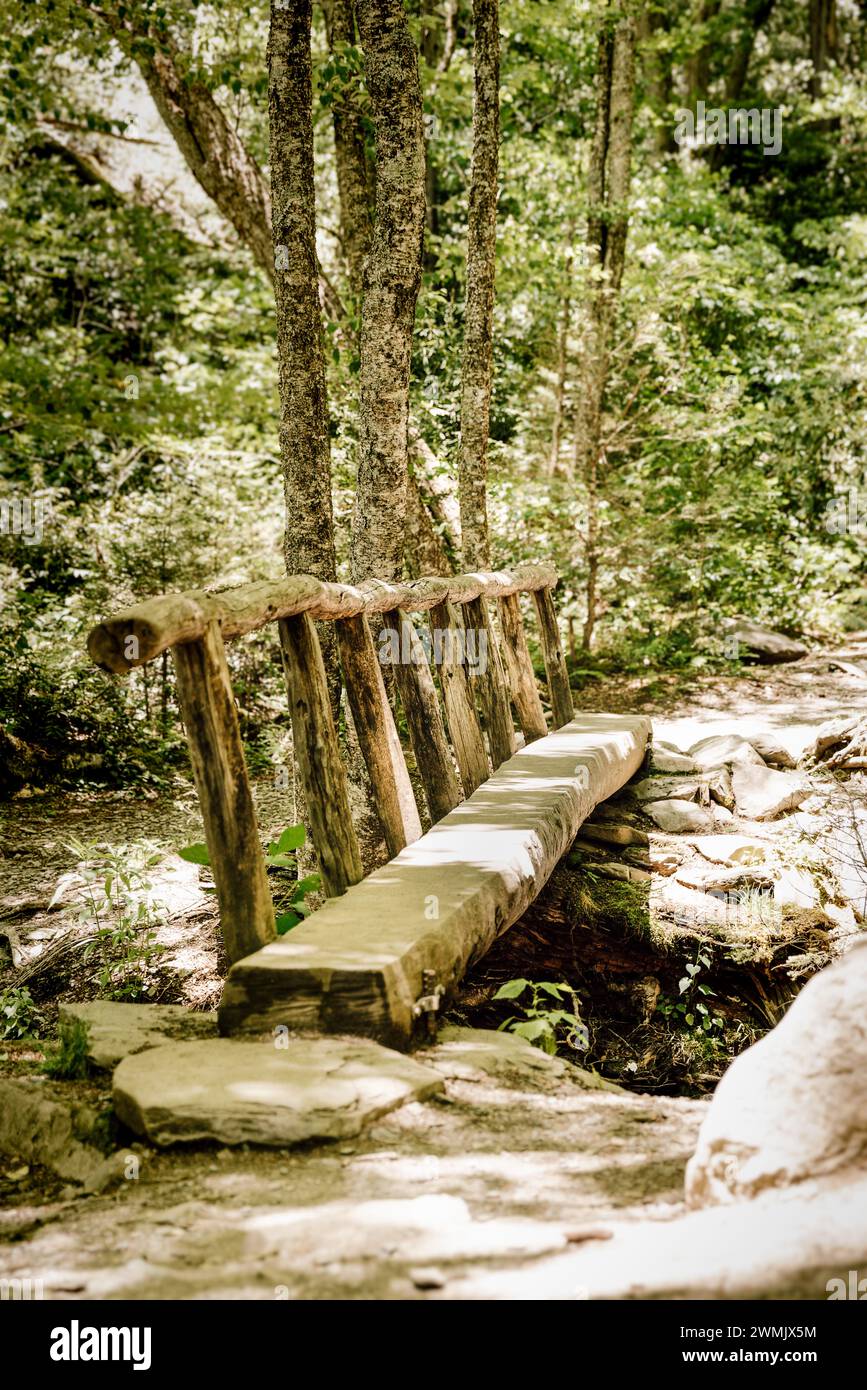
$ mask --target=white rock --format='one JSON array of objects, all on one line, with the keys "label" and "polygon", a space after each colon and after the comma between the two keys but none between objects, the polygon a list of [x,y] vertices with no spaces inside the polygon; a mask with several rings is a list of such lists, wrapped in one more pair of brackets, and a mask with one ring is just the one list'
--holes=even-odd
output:
[{"label": "white rock", "polygon": [[123,1059],[113,1075],[113,1097],[117,1115],[129,1128],[162,1146],[209,1139],[231,1146],[247,1142],[270,1146],[292,1145],[315,1140],[355,1137],[366,1123],[411,1100],[422,1100],[443,1089],[443,1076],[406,1056],[362,1038],[267,1038],[257,1042],[222,1039],[167,1044]]},{"label": "white rock", "polygon": [[698,837],[692,841],[696,849],[707,859],[714,863],[736,866],[762,865],[769,859],[768,848],[760,841],[736,834],[720,834],[707,837]]},{"label": "white rock", "polygon": [[672,799],[654,801],[645,803],[643,809],[661,829],[669,833],[691,833],[698,834],[712,830],[714,823],[713,815],[708,809],[688,800]]},{"label": "white rock", "polygon": [[715,735],[704,738],[692,746],[688,752],[701,769],[712,769],[728,764],[750,763],[758,765],[764,765],[761,757],[749,741],[738,735]]},{"label": "white rock", "polygon": [[749,819],[760,821],[772,819],[784,812],[796,809],[811,793],[810,784],[803,778],[791,772],[775,770],[757,766],[738,765],[734,768],[732,779],[738,812]]},{"label": "white rock", "polygon": [[700,769],[694,759],[682,753],[669,750],[655,744],[652,751],[650,767],[651,774],[682,773],[695,773]]},{"label": "white rock", "polygon": [[750,737],[749,742],[767,765],[785,769],[791,769],[797,766],[796,760],[789,748],[783,744],[773,732],[764,732]]},{"label": "white rock", "polygon": [[859,941],[844,957],[809,980],[781,1022],[767,1035],[734,1060],[717,1087],[687,1171],[687,1199],[698,1206],[750,1197],[769,1189],[817,1178],[863,1163],[867,1145],[867,944]]},{"label": "white rock", "polygon": [[815,880],[808,872],[784,865],[774,885],[774,901],[781,906],[789,905],[804,909],[808,909],[817,905],[819,900],[819,891]]}]

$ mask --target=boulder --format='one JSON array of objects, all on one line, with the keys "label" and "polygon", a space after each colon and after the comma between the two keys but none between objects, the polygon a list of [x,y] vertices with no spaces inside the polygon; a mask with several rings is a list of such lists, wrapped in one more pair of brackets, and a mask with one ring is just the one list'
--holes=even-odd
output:
[{"label": "boulder", "polygon": [[581,837],[601,844],[607,844],[617,846],[633,846],[646,847],[648,843],[648,834],[629,825],[587,820],[581,828]]},{"label": "boulder", "polygon": [[841,959],[809,980],[781,1022],[767,1035],[735,1059],[719,1083],[686,1171],[687,1200],[693,1207],[732,1201],[864,1165],[867,1147],[867,942],[859,942]]},{"label": "boulder", "polygon": [[760,755],[748,740],[738,735],[711,735],[696,743],[688,752],[700,769],[705,770],[717,768],[730,764],[752,763],[758,765],[764,765]]},{"label": "boulder", "polygon": [[750,737],[749,742],[753,748],[767,765],[785,769],[791,769],[797,767],[797,761],[791,750],[772,732],[764,732]]},{"label": "boulder", "polygon": [[692,843],[702,856],[713,863],[722,864],[731,867],[760,865],[766,863],[770,857],[768,847],[758,840],[746,836],[734,834],[720,834],[711,836],[695,838]]},{"label": "boulder", "polygon": [[771,820],[784,812],[794,810],[810,796],[812,789],[806,779],[790,771],[779,771],[764,767],[741,764],[734,768],[732,780],[738,813],[743,817],[757,821]]},{"label": "boulder", "polygon": [[726,625],[727,631],[742,646],[762,664],[773,664],[800,660],[808,655],[808,649],[804,644],[746,618],[731,619]]},{"label": "boulder", "polygon": [[226,1145],[249,1143],[277,1147],[356,1136],[366,1123],[411,1100],[423,1100],[444,1088],[441,1074],[372,1041],[360,1038],[289,1037],[281,1034],[255,1042],[224,1039],[171,1043],[123,1059],[113,1075],[113,1097],[117,1115],[130,1129],[162,1146],[210,1139]]},{"label": "boulder", "polygon": [[650,766],[650,774],[694,773],[698,771],[698,764],[688,755],[654,744],[651,755]]},{"label": "boulder", "polygon": [[128,1003],[105,1001],[92,1001],[83,1003],[60,1004],[59,1021],[77,1020],[88,1028],[88,1058],[94,1067],[100,1070],[113,1070],[124,1057],[173,1041],[183,1041],[217,1036],[216,1013],[193,1012],[184,1006]]},{"label": "boulder", "polygon": [[682,833],[701,834],[713,830],[714,820],[712,813],[706,808],[693,801],[676,799],[645,802],[643,809],[663,831],[673,834]]}]

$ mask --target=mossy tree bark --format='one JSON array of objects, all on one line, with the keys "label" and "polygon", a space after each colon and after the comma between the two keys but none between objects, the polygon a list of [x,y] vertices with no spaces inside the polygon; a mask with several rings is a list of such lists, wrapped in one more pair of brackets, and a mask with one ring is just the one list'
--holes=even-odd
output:
[{"label": "mossy tree bark", "polygon": [[492,388],[492,353],[499,134],[499,0],[474,0],[474,73],[473,148],[468,227],[466,301],[461,392],[461,438],[459,460],[459,491],[464,569],[484,569],[490,567],[490,546],[487,507],[487,456]]},{"label": "mossy tree bark", "polygon": [[351,543],[352,578],[374,576],[390,581],[402,573],[407,491],[407,434],[411,345],[416,303],[420,282],[425,203],[425,163],[418,58],[401,0],[359,0],[356,15],[365,58],[367,84],[376,131],[376,201],[374,225],[363,273],[358,474]]}]

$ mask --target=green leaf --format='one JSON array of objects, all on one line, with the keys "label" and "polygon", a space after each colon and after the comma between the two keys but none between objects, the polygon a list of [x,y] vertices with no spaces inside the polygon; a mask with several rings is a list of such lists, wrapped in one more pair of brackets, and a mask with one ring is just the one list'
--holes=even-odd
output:
[{"label": "green leaf", "polygon": [[275,924],[278,936],[285,934],[298,924],[301,918],[297,913],[290,911],[285,913],[277,915]]},{"label": "green leaf", "polygon": [[562,997],[563,993],[567,991],[565,986],[560,985],[547,982],[542,982],[537,985],[537,989],[547,993],[559,1001]]},{"label": "green leaf", "polygon": [[299,881],[294,890],[292,896],[292,902],[298,901],[306,895],[306,894],[319,891],[321,887],[321,879],[319,873],[312,873]]},{"label": "green leaf", "polygon": [[306,842],[306,828],[302,825],[295,825],[286,828],[280,835],[278,839],[268,846],[268,856],[286,854],[301,847]]},{"label": "green leaf", "polygon": [[187,862],[201,865],[210,866],[210,859],[206,844],[195,843],[178,850],[179,856]]},{"label": "green leaf", "polygon": [[518,1023],[513,1026],[512,1031],[530,1041],[538,1039],[550,1034],[551,1031],[546,1021],[537,1019]]},{"label": "green leaf", "polygon": [[529,982],[524,979],[515,979],[507,982],[501,987],[494,996],[494,1000],[517,998],[524,990],[528,986]]},{"label": "green leaf", "polygon": [[679,991],[682,995],[689,988],[692,982],[688,976],[680,978],[679,985]]}]

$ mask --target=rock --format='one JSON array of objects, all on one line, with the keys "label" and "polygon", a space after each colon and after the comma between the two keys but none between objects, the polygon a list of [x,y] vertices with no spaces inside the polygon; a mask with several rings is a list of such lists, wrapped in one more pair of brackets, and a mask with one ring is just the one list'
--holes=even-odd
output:
[{"label": "rock", "polygon": [[734,636],[739,645],[743,646],[763,664],[772,664],[800,660],[808,655],[808,650],[805,645],[780,633],[765,627],[747,618],[737,618],[728,621],[726,625],[727,631]]},{"label": "rock", "polygon": [[650,774],[683,773],[696,773],[699,769],[694,759],[680,752],[672,751],[655,744],[652,751],[650,763]]},{"label": "rock", "polygon": [[819,901],[819,891],[815,879],[806,871],[783,865],[774,884],[774,900],[780,906],[792,906],[805,910],[817,906]]},{"label": "rock", "polygon": [[648,866],[654,872],[666,876],[673,874],[682,862],[682,856],[670,848],[651,845],[648,858]]},{"label": "rock", "polygon": [[696,1150],[687,1167],[686,1188],[689,1204],[696,1206],[732,1201],[863,1165],[867,1143],[867,942],[858,942],[841,960],[821,971],[806,984],[779,1025],[734,1060],[719,1083],[699,1135]]},{"label": "rock", "polygon": [[59,1010],[60,1021],[75,1019],[88,1027],[88,1058],[96,1069],[113,1070],[123,1058],[172,1041],[217,1037],[216,1013],[192,1012],[184,1006],[92,1001],[84,1003],[61,1004]]},{"label": "rock", "polygon": [[113,1075],[113,1095],[117,1115],[129,1128],[161,1146],[209,1139],[231,1146],[245,1143],[278,1146],[357,1136],[367,1122],[385,1114],[409,1100],[424,1100],[443,1088],[442,1075],[412,1059],[364,1038],[273,1038],[256,1042],[225,1039],[170,1043],[124,1058]]},{"label": "rock", "polygon": [[649,880],[652,876],[649,869],[633,866],[618,862],[608,862],[606,863],[596,863],[587,866],[604,878],[615,880],[639,883]]},{"label": "rock", "polygon": [[572,1083],[584,1089],[601,1090],[622,1094],[622,1088],[585,1069],[556,1056],[549,1056],[518,1035],[505,1031],[467,1028],[447,1024],[440,1029],[436,1046],[417,1053],[427,1067],[432,1067],[444,1077],[463,1080],[477,1081],[489,1076],[519,1087],[535,1090],[548,1090]]},{"label": "rock", "polygon": [[694,839],[692,843],[703,857],[714,863],[727,865],[731,867],[737,866],[760,865],[766,863],[769,857],[768,849],[761,841],[745,836],[733,834],[720,834]]},{"label": "rock", "polygon": [[107,1113],[79,1100],[67,1098],[60,1089],[64,1083],[50,1085],[40,1078],[0,1079],[0,1151],[48,1168],[66,1181],[85,1185],[91,1183],[102,1170],[106,1157],[101,1145],[106,1132]]},{"label": "rock", "polygon": [[790,750],[772,732],[766,732],[751,737],[748,741],[759,755],[766,765],[784,769],[794,769],[797,765],[797,761]]},{"label": "rock", "polygon": [[646,802],[643,809],[661,829],[669,833],[705,833],[712,830],[714,824],[713,815],[709,810],[693,801],[677,799]]},{"label": "rock", "polygon": [[581,828],[581,837],[598,843],[627,846],[632,845],[644,847],[648,845],[648,837],[647,833],[625,824],[612,824],[587,820]]},{"label": "rock", "polygon": [[772,819],[784,812],[796,809],[811,794],[811,787],[805,779],[789,771],[778,771],[764,767],[740,765],[733,770],[732,782],[739,814],[753,820],[762,821]]},{"label": "rock", "polygon": [[689,753],[700,769],[705,770],[713,769],[729,764],[752,763],[758,765],[764,765],[760,755],[748,740],[738,735],[715,735],[704,738],[690,748]]}]

